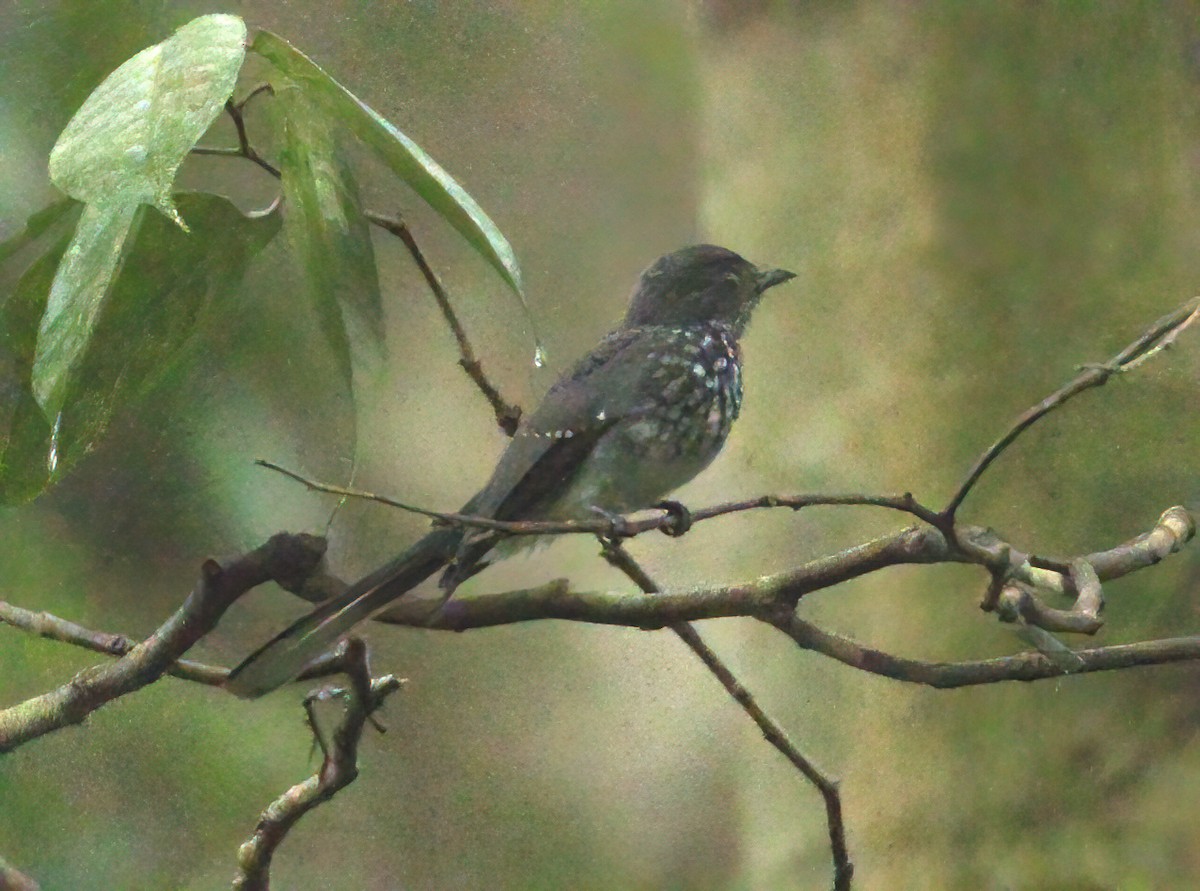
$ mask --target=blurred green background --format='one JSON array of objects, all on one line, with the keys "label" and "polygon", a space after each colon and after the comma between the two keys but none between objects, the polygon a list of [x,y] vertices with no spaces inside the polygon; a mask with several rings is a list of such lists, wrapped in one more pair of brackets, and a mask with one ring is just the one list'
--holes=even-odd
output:
[{"label": "blurred green background", "polygon": [[[374,167],[362,178],[370,207],[403,210],[455,299],[480,354],[509,397],[530,405],[556,374],[618,320],[636,273],[659,253],[703,238],[801,274],[760,308],[747,339],[747,408],[722,458],[679,496],[692,505],[767,492],[911,490],[932,504],[947,498],[975,455],[1019,412],[1200,289],[1200,9],[1193,3],[607,2],[60,2],[9,0],[0,13],[0,238],[54,198],[44,164],[58,131],[106,72],[197,14],[228,10],[291,40],[428,150],[480,200],[518,250],[551,367],[534,371],[526,322],[497,278],[432,214]],[[657,888],[776,889],[827,887],[830,871],[821,803],[672,635],[541,622],[458,635],[372,627],[375,666],[411,679],[386,710],[387,735],[367,734],[359,782],[302,822],[280,851],[274,873],[281,889]],[[486,407],[457,367],[453,341],[404,251],[379,237],[390,353],[359,362],[358,426],[278,238],[195,361],[119,422],[67,481],[28,507],[0,513],[3,598],[107,630],[146,634],[184,597],[203,557],[243,551],[278,529],[331,531],[333,562],[347,577],[381,563],[424,524],[375,506],[333,504],[251,464],[259,456],[342,482],[357,454],[357,485],[440,509],[455,509],[485,478],[503,443]],[[1190,888],[1200,883],[1198,669],[1187,665],[946,692],[903,686],[801,652],[751,620],[707,623],[700,629],[815,761],[840,778],[859,888]],[[169,679],[0,760],[0,854],[51,889],[222,888],[260,809],[314,766],[295,689],[252,704]],[[1068,554],[1103,548],[1148,529],[1166,506],[1197,501],[1196,333],[1170,353],[1045,420],[996,465],[961,514],[1042,552]],[[892,652],[931,660],[1015,653],[1025,645],[976,607],[985,578],[960,567],[917,567],[883,573],[805,600],[804,616]],[[707,522],[679,541],[646,536],[631,547],[659,582],[674,587],[748,579],[896,528],[898,518],[859,509]],[[1105,643],[1194,633],[1200,561],[1189,553],[1110,587]],[[61,683],[96,657],[0,628],[0,702],[8,704]],[[581,539],[484,573],[465,593],[570,576],[579,587],[627,586]],[[261,591],[240,604],[195,655],[230,664],[301,609],[276,591]],[[224,192],[247,209],[269,204],[276,184],[246,163],[206,157],[188,162],[182,184]],[[207,141],[230,139],[223,121]]]}]

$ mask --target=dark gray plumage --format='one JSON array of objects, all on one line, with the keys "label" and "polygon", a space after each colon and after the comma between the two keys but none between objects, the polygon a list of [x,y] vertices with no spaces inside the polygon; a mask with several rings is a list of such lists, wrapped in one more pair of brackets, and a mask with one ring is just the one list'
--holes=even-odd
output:
[{"label": "dark gray plumage", "polygon": [[[502,520],[575,519],[594,517],[597,511],[623,513],[649,507],[702,471],[717,456],[740,410],[742,391],[739,339],[764,290],[795,277],[783,269],[760,269],[730,250],[699,244],[661,257],[639,276],[624,321],[552,386],[534,412],[525,417],[485,486],[459,512]],[[449,590],[490,562],[534,542],[529,536],[496,541],[494,535],[450,527],[435,529],[399,556],[286,629],[236,668],[226,686],[242,696],[258,696],[294,678],[303,668],[356,625],[446,566],[441,583]]]}]

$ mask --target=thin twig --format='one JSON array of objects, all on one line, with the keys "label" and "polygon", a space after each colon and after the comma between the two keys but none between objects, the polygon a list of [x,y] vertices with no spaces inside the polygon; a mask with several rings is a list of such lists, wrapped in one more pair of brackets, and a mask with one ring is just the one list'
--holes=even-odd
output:
[{"label": "thin twig", "polygon": [[1075,378],[1018,417],[1007,432],[981,454],[941,514],[944,521],[952,524],[958,508],[993,461],[1027,429],[1043,417],[1084,391],[1104,385],[1113,376],[1136,366],[1174,340],[1180,330],[1191,324],[1200,308],[1200,298],[1194,298],[1152,324],[1145,332],[1106,363],[1084,367]]},{"label": "thin twig", "polygon": [[[0,621],[15,628],[30,632],[42,638],[66,643],[105,655],[120,657],[127,655],[134,648],[135,642],[125,635],[92,630],[49,613],[29,611],[4,601],[0,601]],[[175,677],[211,686],[221,686],[229,674],[227,669],[190,660],[179,659],[166,672]]]},{"label": "thin twig", "polygon": [[506,401],[484,373],[480,362],[439,278],[428,262],[404,220],[398,216],[390,216],[368,211],[364,214],[369,221],[399,238],[403,242],[434,296],[442,313],[456,340],[460,354],[459,364],[475,384],[492,408],[498,426],[510,437],[516,432],[522,412],[519,406]]},{"label": "thin twig", "polygon": [[248,137],[243,112],[243,108],[248,101],[263,91],[260,87],[245,98],[240,104],[227,100],[225,108],[234,125],[238,143],[238,152],[243,157],[259,166],[277,179],[281,178],[281,171],[266,160],[251,144]]},{"label": "thin twig", "polygon": [[[626,538],[657,529],[681,535],[677,516],[673,511],[657,508],[628,515],[581,520],[543,521],[503,521],[484,516],[438,511],[402,502],[385,495],[315,481],[276,463],[257,458],[256,465],[281,473],[314,491],[372,501],[430,518],[444,524],[489,530],[510,535],[544,535],[587,534]],[[933,524],[939,515],[906,493],[899,496],[859,494],[822,494],[766,495],[744,500],[728,502],[688,512],[690,523],[755,509],[787,508],[795,511],[814,506],[875,506],[907,513]]]},{"label": "thin twig", "polygon": [[[400,239],[412,257],[433,295],[456,340],[460,354],[459,364],[481,392],[493,410],[498,425],[509,437],[515,434],[522,412],[518,405],[507,402],[497,388],[487,377],[463,327],[456,314],[444,287],[425,257],[406,222],[398,216],[391,216],[364,209],[363,214],[368,221]],[[238,147],[194,146],[192,154],[243,158],[254,163],[277,179],[281,178],[281,171],[260,155],[248,139],[243,112],[244,107],[253,97],[270,90],[269,85],[263,85],[253,91],[239,103],[226,102],[226,111],[235,125]]]},{"label": "thin twig", "polygon": [[1172,347],[1180,335],[1200,317],[1200,298],[1194,298],[1191,302],[1197,306],[1186,319],[1175,327],[1150,348],[1125,363],[1123,367],[1125,371],[1132,370],[1164,351]]},{"label": "thin twig", "polygon": [[268,82],[258,85],[239,101],[234,105],[238,112],[243,112],[247,105],[257,97],[266,94],[273,95],[274,91],[273,86]]},{"label": "thin twig", "polygon": [[[686,622],[669,625],[670,630],[691,649],[759,728],[765,739],[792,763],[820,793],[824,801],[834,869],[834,891],[848,891],[852,885],[853,869],[846,841],[838,784],[824,775],[798,748],[788,737],[782,727],[767,714],[732,672],[704,641],[694,627]],[[618,541],[609,539],[602,541],[604,558],[623,572],[647,595],[656,595],[660,589]]]},{"label": "thin twig", "polygon": [[196,642],[213,629],[227,608],[246,591],[270,579],[284,583],[312,571],[321,561],[325,543],[310,536],[278,534],[262,546],[223,565],[210,558],[202,564],[200,581],[181,607],[150,636],[117,661],[87,669],[59,688],[0,711],[0,752],[11,751],[26,742],[63,727],[81,723],[95,710],[119,697],[135,691],[159,679]]},{"label": "thin twig", "polygon": [[826,656],[856,669],[907,683],[923,684],[940,690],[1015,681],[1030,682],[1061,677],[1065,674],[1079,674],[1185,662],[1200,662],[1200,636],[1148,640],[1134,643],[1068,651],[1073,658],[1070,670],[1044,653],[1030,651],[993,659],[952,662],[928,661],[897,656],[865,645],[845,636],[826,631],[794,615],[781,613],[765,620],[791,638],[802,648]]},{"label": "thin twig", "polygon": [[[304,702],[309,726],[324,757],[320,769],[307,779],[287,790],[264,810],[251,836],[238,850],[238,871],[233,884],[234,891],[265,891],[269,886],[269,870],[274,854],[289,832],[304,815],[331,798],[358,777],[358,747],[367,724],[389,696],[401,688],[402,682],[390,674],[376,679],[370,676],[365,644],[353,637],[343,643],[335,655],[349,679],[348,688],[325,688],[309,693]],[[330,738],[319,730],[313,703],[337,698],[345,702],[341,720]]]}]

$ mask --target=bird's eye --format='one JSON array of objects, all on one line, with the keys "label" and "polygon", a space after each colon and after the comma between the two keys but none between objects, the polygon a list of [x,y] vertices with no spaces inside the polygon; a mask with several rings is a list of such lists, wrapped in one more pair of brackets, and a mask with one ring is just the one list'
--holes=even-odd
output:
[{"label": "bird's eye", "polygon": [[724,280],[735,284],[739,283],[740,279],[739,275],[735,272],[731,272],[724,275]]}]

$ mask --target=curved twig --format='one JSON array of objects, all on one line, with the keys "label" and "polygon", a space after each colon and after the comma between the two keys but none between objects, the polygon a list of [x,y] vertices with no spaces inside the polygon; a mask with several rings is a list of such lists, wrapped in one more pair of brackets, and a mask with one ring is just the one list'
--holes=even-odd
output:
[{"label": "curved twig", "polygon": [[[371,678],[365,647],[360,640],[352,638],[343,642],[334,656],[351,682],[347,688],[325,688],[309,693],[304,702],[309,727],[323,754],[322,764],[316,773],[286,791],[264,810],[251,836],[238,850],[238,871],[233,884],[234,891],[265,891],[269,886],[269,870],[274,854],[289,832],[303,816],[332,797],[355,780],[358,774],[357,752],[365,727],[389,696],[401,688],[402,682],[392,675]],[[314,703],[336,698],[345,702],[342,718],[333,734],[328,738],[320,731],[314,710]]]},{"label": "curved twig", "polygon": [[1013,423],[1009,430],[980,455],[957,490],[941,513],[945,520],[952,522],[957,510],[991,463],[1027,429],[1043,417],[1084,391],[1104,385],[1113,376],[1133,368],[1172,343],[1179,333],[1192,323],[1200,312],[1200,296],[1188,301],[1150,326],[1145,332],[1106,363],[1084,367],[1077,376],[1062,387],[1021,414]]}]

